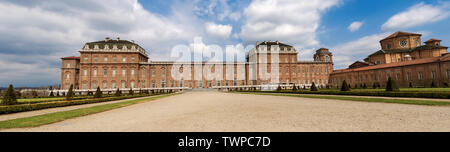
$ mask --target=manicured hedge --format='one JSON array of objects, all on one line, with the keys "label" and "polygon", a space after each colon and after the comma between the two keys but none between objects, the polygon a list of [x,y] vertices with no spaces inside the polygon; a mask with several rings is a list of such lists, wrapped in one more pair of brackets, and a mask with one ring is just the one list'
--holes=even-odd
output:
[{"label": "manicured hedge", "polygon": [[248,91],[251,92],[274,93],[282,93],[303,94],[315,94],[336,95],[341,95],[362,96],[375,96],[394,97],[398,97],[417,98],[431,98],[446,99],[450,99],[450,92],[410,92],[400,91],[396,92],[376,91],[371,92],[367,91],[320,91],[316,92],[306,91],[295,91],[286,90],[282,91]]},{"label": "manicured hedge", "polygon": [[147,96],[145,95],[138,95],[136,96],[131,96],[111,97],[107,98],[89,99],[81,100],[63,101],[43,102],[28,104],[22,104],[6,106],[0,106],[0,114],[15,113],[20,112],[37,110],[50,108],[61,107],[77,105],[87,104],[104,102],[111,101],[127,99],[141,97]]}]

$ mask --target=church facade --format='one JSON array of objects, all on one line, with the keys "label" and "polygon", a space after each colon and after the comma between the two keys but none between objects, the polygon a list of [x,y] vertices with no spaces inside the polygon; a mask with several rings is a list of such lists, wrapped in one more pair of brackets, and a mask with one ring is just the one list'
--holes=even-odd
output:
[{"label": "church facade", "polygon": [[435,39],[426,40],[422,45],[421,38],[422,34],[403,32],[399,31],[385,38],[380,41],[381,50],[375,52],[362,61],[357,61],[349,66],[349,68],[340,70],[336,70],[330,74],[330,86],[339,87],[345,79],[352,87],[360,87],[365,85],[370,88],[375,85],[376,86],[384,87],[389,77],[395,80],[399,87],[431,87],[432,83],[436,86],[448,87],[450,82],[450,55],[447,51],[448,47],[440,45],[441,40]]},{"label": "church facade", "polygon": [[61,68],[61,89],[67,89],[72,85],[79,90],[86,90],[95,89],[99,87],[104,90],[127,89],[190,88],[213,88],[266,85],[267,84],[278,85],[278,84],[303,86],[308,87],[314,82],[316,85],[324,87],[329,83],[329,79],[330,74],[333,70],[333,65],[332,54],[328,49],[322,48],[316,51],[314,55],[314,61],[298,61],[298,51],[292,46],[276,41],[266,41],[259,43],[247,54],[245,62],[185,62],[163,61],[150,61],[147,51],[133,41],[106,38],[105,40],[87,43],[79,50],[80,56],[63,57]]}]

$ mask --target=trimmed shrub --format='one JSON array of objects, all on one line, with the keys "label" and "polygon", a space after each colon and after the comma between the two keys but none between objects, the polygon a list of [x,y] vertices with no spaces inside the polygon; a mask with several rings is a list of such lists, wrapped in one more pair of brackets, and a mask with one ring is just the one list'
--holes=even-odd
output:
[{"label": "trimmed shrub", "polygon": [[70,87],[68,92],[66,96],[66,100],[68,101],[72,100],[73,92],[73,83]]},{"label": "trimmed shrub", "polygon": [[365,83],[364,83],[362,87],[363,89],[367,89],[367,87]]},{"label": "trimmed shrub", "polygon": [[389,76],[388,81],[386,87],[386,91],[400,91],[394,80],[390,77]]},{"label": "trimmed shrub", "polygon": [[312,82],[312,87],[311,85],[310,91],[318,91],[318,89],[315,84],[316,83]]},{"label": "trimmed shrub", "polygon": [[437,86],[435,82],[436,81],[432,81],[431,86],[431,88],[436,88]]},{"label": "trimmed shrub", "polygon": [[121,91],[118,87],[115,93],[115,96],[121,96]]},{"label": "trimmed shrub", "polygon": [[12,84],[10,84],[2,100],[1,104],[4,105],[12,105],[17,104],[17,100],[16,96],[14,92],[14,89]]},{"label": "trimmed shrub", "polygon": [[59,97],[60,96],[59,91],[57,91],[56,96]]},{"label": "trimmed shrub", "polygon": [[413,86],[412,82],[409,82],[409,87],[412,88],[413,88]]},{"label": "trimmed shrub", "polygon": [[50,108],[61,107],[77,105],[87,104],[104,102],[120,100],[133,98],[140,97],[145,97],[143,96],[125,96],[121,97],[112,97],[108,98],[88,99],[82,100],[64,101],[60,101],[46,102],[30,104],[22,104],[6,106],[0,106],[0,114],[15,113],[20,112],[37,110]]},{"label": "trimmed shrub", "polygon": [[340,90],[341,91],[350,91],[349,85],[347,83],[345,79],[342,84],[342,86]]},{"label": "trimmed shrub", "polygon": [[292,91],[297,91],[297,87],[294,83]]},{"label": "trimmed shrub", "polygon": [[94,96],[94,98],[102,98],[102,91],[101,91],[99,86],[98,86]]},{"label": "trimmed shrub", "polygon": [[282,89],[280,85],[279,84],[276,90],[278,91],[281,91]]},{"label": "trimmed shrub", "polygon": [[54,97],[54,94],[52,89],[49,96],[51,97]]},{"label": "trimmed shrub", "polygon": [[375,81],[372,86],[372,89],[377,89],[377,85]]},{"label": "trimmed shrub", "polygon": [[132,88],[130,88],[129,95],[134,95],[134,90],[133,92]]}]

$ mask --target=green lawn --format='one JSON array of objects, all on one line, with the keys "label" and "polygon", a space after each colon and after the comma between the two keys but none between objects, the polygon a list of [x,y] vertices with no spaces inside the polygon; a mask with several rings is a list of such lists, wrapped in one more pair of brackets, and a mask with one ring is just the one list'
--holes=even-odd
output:
[{"label": "green lawn", "polygon": [[[450,92],[450,88],[400,88],[400,91],[404,91],[419,92]],[[365,91],[369,92],[374,91],[385,91],[385,89],[351,89],[351,91]],[[319,89],[322,90],[328,90],[339,91],[339,89]]]},{"label": "green lawn", "polygon": [[68,119],[92,114],[106,111],[127,106],[139,103],[144,102],[150,101],[169,96],[173,95],[175,94],[167,94],[163,95],[153,96],[150,97],[121,102],[101,105],[91,107],[83,108],[67,111],[58,112],[41,115],[23,118],[14,119],[12,120],[0,121],[0,128],[16,128],[35,127],[62,121]]},{"label": "green lawn", "polygon": [[267,93],[247,92],[238,92],[236,93],[251,94],[262,95],[283,96],[300,97],[305,98],[326,99],[341,100],[352,101],[373,102],[389,103],[408,104],[420,105],[437,106],[446,106],[450,105],[450,101],[443,101],[423,100],[418,100],[398,99],[394,99],[378,98],[374,98],[354,97],[337,96],[331,95],[316,95],[296,94],[292,94],[272,93]]}]

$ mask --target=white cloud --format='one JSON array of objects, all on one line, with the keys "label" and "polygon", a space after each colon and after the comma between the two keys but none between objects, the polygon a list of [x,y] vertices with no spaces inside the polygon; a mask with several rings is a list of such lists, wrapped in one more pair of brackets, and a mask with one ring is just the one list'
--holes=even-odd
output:
[{"label": "white cloud", "polygon": [[359,21],[354,21],[356,22],[351,23],[348,28],[351,32],[354,32],[360,29],[364,23]]},{"label": "white cloud", "polygon": [[334,46],[331,50],[333,54],[335,66],[337,68],[345,68],[349,65],[358,60],[362,60],[365,58],[370,54],[375,52],[381,49],[379,41],[384,38],[388,36],[390,33],[380,33],[382,34],[377,34],[366,36],[354,41],[352,41]]},{"label": "white cloud", "polygon": [[310,47],[319,45],[319,41],[317,39],[317,32],[322,14],[328,9],[339,4],[341,0],[287,0],[283,1],[269,0],[253,0],[250,4],[244,11],[246,21],[241,29],[240,37],[247,43],[254,43],[255,41],[268,40],[277,40],[294,45],[297,47]]},{"label": "white cloud", "polygon": [[409,8],[405,11],[397,14],[391,17],[387,22],[382,25],[382,29],[385,30],[397,30],[412,27],[426,24],[436,22],[442,20],[446,18],[450,15],[449,6],[450,6],[450,2],[445,2],[437,4],[439,5],[434,5],[426,4],[422,2],[422,3],[417,4]]},{"label": "white cloud", "polygon": [[205,22],[205,27],[208,34],[212,36],[221,37],[219,38],[224,38],[224,39],[229,37],[232,31],[232,26],[230,25],[226,25],[216,24],[211,22],[207,22],[206,24]]},{"label": "white cloud", "polygon": [[[0,36],[0,71],[10,71],[0,73],[0,86],[5,86],[11,83],[21,86],[32,86],[58,83],[59,78],[60,58],[64,56],[78,55],[78,51],[85,42],[100,40],[107,36],[112,37],[119,36],[123,39],[134,40],[148,51],[152,60],[166,60],[172,46],[182,43],[188,44],[195,36],[203,36],[208,39],[203,28],[198,28],[205,24],[192,13],[192,4],[186,3],[178,4],[168,16],[160,15],[145,10],[137,0],[90,0],[68,1],[53,0],[43,1],[31,1],[27,4],[20,1],[0,1]],[[8,67],[6,64],[13,65]]]}]

